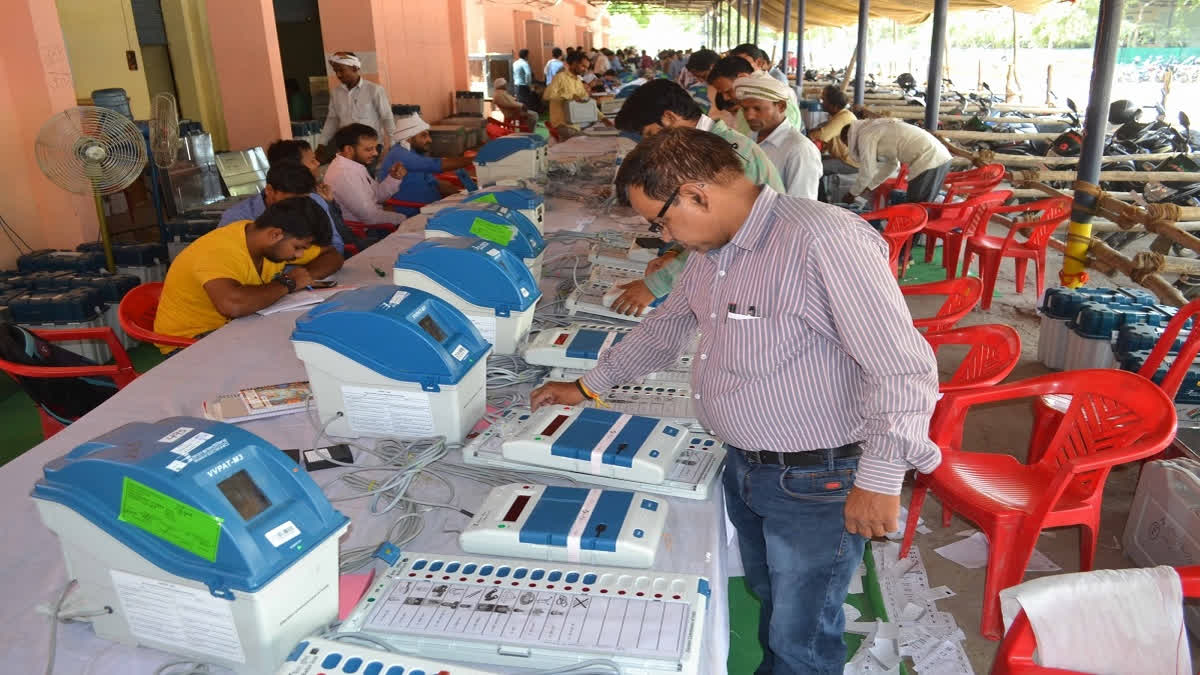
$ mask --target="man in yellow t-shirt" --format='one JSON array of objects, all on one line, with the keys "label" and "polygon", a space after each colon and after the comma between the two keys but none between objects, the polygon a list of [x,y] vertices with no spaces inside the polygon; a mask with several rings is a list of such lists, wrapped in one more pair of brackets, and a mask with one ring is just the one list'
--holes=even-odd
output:
[{"label": "man in yellow t-shirt", "polygon": [[[331,232],[327,214],[305,194],[273,202],[256,220],[236,221],[202,236],[182,251],[172,263],[167,274],[157,310],[154,330],[162,334],[185,337],[198,337],[216,330],[232,319],[251,314],[272,304],[287,294],[311,285],[312,281],[333,274],[341,265],[342,259],[330,245]],[[164,353],[173,352],[173,347],[159,346]]]}]

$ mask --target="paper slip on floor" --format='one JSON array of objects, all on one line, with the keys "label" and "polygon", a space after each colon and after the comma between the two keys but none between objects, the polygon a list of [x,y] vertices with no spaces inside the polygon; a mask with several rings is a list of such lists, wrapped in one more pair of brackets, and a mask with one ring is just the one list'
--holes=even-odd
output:
[{"label": "paper slip on floor", "polygon": [[921,675],[959,675],[974,673],[962,644],[966,637],[951,614],[937,609],[935,601],[953,596],[955,592],[946,586],[931,587],[917,547],[911,547],[906,558],[898,559],[900,545],[896,542],[872,542],[871,551],[880,592],[888,621],[861,622],[857,609],[846,605],[846,632],[865,636],[859,648],[843,670],[848,675],[899,674],[902,658],[911,658],[913,671]]},{"label": "paper slip on floor", "polygon": [[[935,549],[936,553],[949,560],[969,569],[983,568],[987,566],[989,547],[988,539],[984,533],[976,531],[967,537]],[[1058,571],[1063,569],[1035,548],[1026,569],[1027,572],[1049,572]]]}]

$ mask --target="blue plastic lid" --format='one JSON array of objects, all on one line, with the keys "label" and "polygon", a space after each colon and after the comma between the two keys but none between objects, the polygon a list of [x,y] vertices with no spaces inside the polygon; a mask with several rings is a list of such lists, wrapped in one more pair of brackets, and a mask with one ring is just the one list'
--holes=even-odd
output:
[{"label": "blue plastic lid", "polygon": [[[1144,324],[1122,325],[1118,330],[1118,334],[1115,345],[1115,352],[1119,354],[1125,354],[1141,350],[1152,349],[1163,332],[1163,328]],[[1176,347],[1181,340],[1176,339]]]},{"label": "blue plastic lid", "polygon": [[1100,339],[1110,339],[1112,334],[1122,323],[1122,316],[1114,307],[1096,302],[1086,302],[1081,305],[1080,309],[1071,326],[1078,335],[1089,338]]},{"label": "blue plastic lid", "polygon": [[293,342],[310,342],[322,345],[392,380],[419,383],[425,391],[438,391],[441,385],[456,385],[475,364],[485,358],[490,346],[470,321],[448,302],[425,291],[402,286],[380,285],[345,291],[315,307],[298,320],[291,337]]},{"label": "blue plastic lid", "polygon": [[463,202],[469,203],[481,201],[487,202],[492,201],[508,208],[530,210],[536,209],[544,203],[543,197],[531,190],[514,186],[491,186],[470,193]]},{"label": "blue plastic lid", "polygon": [[546,141],[536,134],[511,134],[490,141],[478,150],[474,162],[478,165],[485,165],[489,163],[502,160],[515,153],[525,150],[534,150],[546,145]]},{"label": "blue plastic lid", "polygon": [[1119,290],[1130,299],[1132,304],[1142,306],[1152,307],[1158,304],[1157,296],[1153,293],[1147,290],[1140,288],[1123,288]]},{"label": "blue plastic lid", "polygon": [[1086,296],[1064,288],[1062,292],[1055,293],[1047,297],[1047,304],[1043,311],[1048,316],[1055,319],[1073,319],[1078,313],[1080,308],[1087,300]]},{"label": "blue plastic lid", "polygon": [[131,422],[82,445],[43,466],[44,477],[35,484],[31,496],[67,506],[145,559],[169,573],[206,584],[217,597],[231,598],[230,589],[251,593],[266,584],[348,523],[348,519],[334,508],[312,479],[281,451],[254,434],[231,424],[190,417],[173,417],[153,423]]},{"label": "blue plastic lid", "polygon": [[418,272],[470,303],[478,306],[493,308],[498,316],[508,316],[512,313],[526,310],[533,306],[542,295],[528,267],[509,250],[485,240],[462,237],[452,237],[422,241],[398,255],[394,268]]},{"label": "blue plastic lid", "polygon": [[[471,203],[439,210],[427,221],[426,230],[442,231],[457,237],[477,237],[500,244],[519,257],[529,259],[538,257],[545,249],[545,241],[535,225],[521,212],[498,204],[484,203]],[[502,243],[504,238],[508,238],[507,243]]]}]

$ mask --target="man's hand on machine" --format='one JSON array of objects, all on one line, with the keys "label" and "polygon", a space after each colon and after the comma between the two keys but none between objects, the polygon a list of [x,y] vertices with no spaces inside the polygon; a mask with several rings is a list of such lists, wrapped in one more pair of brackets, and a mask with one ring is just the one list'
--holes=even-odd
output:
[{"label": "man's hand on machine", "polygon": [[880,537],[899,529],[898,519],[900,510],[900,499],[898,495],[890,495],[871,491],[855,486],[850,489],[844,508],[845,527],[848,532],[861,535],[866,538]]},{"label": "man's hand on machine", "polygon": [[531,407],[534,411],[545,405],[576,405],[584,401],[584,396],[574,382],[549,382],[532,391],[530,397]]},{"label": "man's hand on machine", "polygon": [[645,271],[645,276],[649,276],[655,273],[669,262],[678,256],[679,252],[675,250],[670,250],[650,261],[647,265]]},{"label": "man's hand on machine", "polygon": [[625,291],[612,302],[611,309],[615,312],[631,316],[640,316],[643,312],[656,298],[643,280],[635,280],[628,283],[617,286]]}]

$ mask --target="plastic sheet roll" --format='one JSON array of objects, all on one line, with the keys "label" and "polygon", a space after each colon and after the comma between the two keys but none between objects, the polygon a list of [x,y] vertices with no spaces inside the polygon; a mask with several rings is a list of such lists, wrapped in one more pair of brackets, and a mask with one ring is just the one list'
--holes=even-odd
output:
[{"label": "plastic sheet roll", "polygon": [[1036,661],[1042,666],[1107,675],[1125,675],[1139,673],[1190,675],[1192,671],[1187,639],[1184,633],[1182,588],[1177,572],[1170,565],[1152,568],[1096,571],[1043,577],[1001,591],[1001,604],[1006,630],[1022,608],[1028,617],[1037,641]]}]

